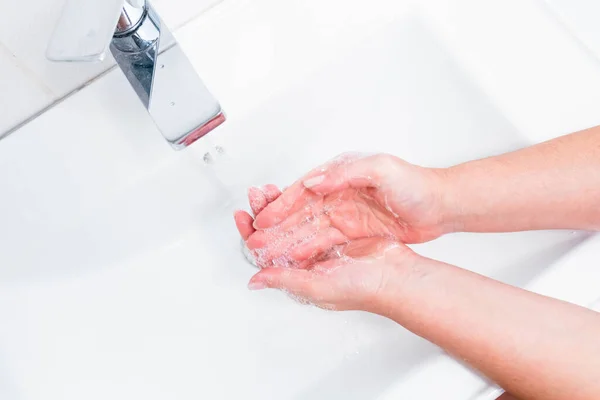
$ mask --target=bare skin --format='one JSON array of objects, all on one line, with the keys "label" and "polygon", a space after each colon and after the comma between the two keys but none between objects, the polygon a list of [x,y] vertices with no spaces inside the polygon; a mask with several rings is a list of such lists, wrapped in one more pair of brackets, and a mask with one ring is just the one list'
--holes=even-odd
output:
[{"label": "bare skin", "polygon": [[600,126],[559,138],[511,153],[458,165],[447,170],[448,178],[444,196],[447,209],[451,210],[452,231],[483,232],[500,232],[545,229],[567,229],[598,230],[600,226],[600,141]]},{"label": "bare skin", "polygon": [[[349,240],[375,236],[393,238],[404,243],[419,243],[435,239],[450,230],[441,219],[442,198],[438,188],[443,187],[444,171],[415,166],[388,155],[379,155],[365,158],[343,156],[314,170],[295,183],[282,194],[271,184],[262,189],[250,188],[249,198],[256,221],[245,211],[236,212],[235,218],[240,232],[250,250],[260,250],[256,258],[261,267],[277,264],[281,266],[281,255],[287,252],[286,262],[305,265],[307,260],[319,255],[333,246],[345,243]],[[319,175],[323,169],[333,173],[327,181],[321,182],[318,188],[321,192],[306,188],[306,180]],[[403,185],[395,184],[399,180]]]},{"label": "bare skin", "polygon": [[[273,186],[251,190],[249,195],[256,220],[246,212],[237,212],[235,217],[239,232],[255,252],[260,252],[263,269],[252,278],[248,286],[254,290],[268,288],[284,289],[321,307],[341,310],[358,309],[386,316],[473,366],[520,399],[561,399],[588,400],[600,398],[600,315],[587,309],[515,288],[463,269],[420,256],[401,243],[423,242],[454,231],[492,232],[558,228],[600,230],[600,128],[594,128],[511,153],[439,170],[417,167],[387,155],[352,159],[332,163],[312,171],[282,194]],[[283,254],[293,268],[281,268],[276,262]],[[332,228],[343,236],[329,235]]]},{"label": "bare skin", "polygon": [[508,393],[506,393],[502,395],[497,399],[500,400],[518,400],[517,398]]}]

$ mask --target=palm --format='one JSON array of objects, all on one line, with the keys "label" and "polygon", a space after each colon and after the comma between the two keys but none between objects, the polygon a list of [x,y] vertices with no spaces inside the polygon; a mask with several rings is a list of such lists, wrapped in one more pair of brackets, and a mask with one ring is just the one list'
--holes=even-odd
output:
[{"label": "palm", "polygon": [[366,189],[372,193],[372,199],[390,214],[394,216],[401,229],[399,233],[395,237],[404,243],[422,243],[435,239],[443,234],[443,223],[441,216],[439,201],[428,185],[423,185],[422,182],[415,182],[405,187],[384,190]]},{"label": "palm", "polygon": [[[268,196],[270,201],[261,200],[261,207],[253,207],[257,219],[246,214],[238,222],[238,226],[249,248],[254,251],[259,265],[264,266],[276,265],[287,266],[300,263],[312,262],[333,246],[352,240],[371,237],[384,237],[407,243],[419,243],[431,240],[443,234],[441,190],[443,178],[436,170],[415,166],[397,158],[385,155],[380,155],[347,162],[345,157],[341,163],[330,163],[309,173],[278,196]],[[319,178],[317,182],[309,183],[310,179]]]},{"label": "palm", "polygon": [[418,192],[413,190],[409,195],[402,198],[394,191],[386,191],[379,189],[369,188],[365,189],[347,189],[343,191],[325,196],[323,201],[325,210],[329,210],[331,225],[337,228],[350,239],[378,236],[383,237],[390,237],[405,243],[419,243],[431,240],[442,234],[435,200],[424,191]]},{"label": "palm", "polygon": [[325,196],[320,199],[315,215],[316,218],[324,218],[328,225],[336,229],[349,240],[370,237],[385,237],[400,238],[405,236],[405,229],[392,213],[380,205],[378,201],[369,194],[361,190],[348,189],[343,191]]}]

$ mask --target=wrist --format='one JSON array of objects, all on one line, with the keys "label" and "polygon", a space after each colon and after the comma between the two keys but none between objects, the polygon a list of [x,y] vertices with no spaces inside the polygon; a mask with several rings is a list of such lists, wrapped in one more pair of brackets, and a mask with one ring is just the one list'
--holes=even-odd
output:
[{"label": "wrist", "polygon": [[462,165],[452,167],[435,169],[435,173],[437,176],[436,188],[437,192],[437,199],[440,230],[445,234],[464,231],[464,208],[465,201],[464,196],[465,194],[461,184],[463,169]]},{"label": "wrist", "polygon": [[411,249],[403,245],[389,254],[386,258],[385,280],[381,287],[381,291],[377,295],[375,299],[370,303],[373,305],[372,309],[366,311],[373,312],[391,319],[395,319],[395,316],[402,312],[402,308],[406,306],[406,303],[415,289],[422,285],[422,281],[434,270],[436,261],[422,256],[416,253]]}]

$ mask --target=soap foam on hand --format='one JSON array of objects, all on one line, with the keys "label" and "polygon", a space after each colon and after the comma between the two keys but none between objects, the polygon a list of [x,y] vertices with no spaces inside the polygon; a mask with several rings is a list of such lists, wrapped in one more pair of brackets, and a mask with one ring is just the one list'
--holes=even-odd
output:
[{"label": "soap foam on hand", "polygon": [[[351,296],[347,293],[376,292],[380,286],[382,273],[377,271],[389,265],[388,256],[393,257],[403,247],[389,231],[378,232],[377,222],[395,217],[371,198],[368,192],[350,188],[328,195],[318,195],[303,187],[302,195],[296,200],[298,204],[287,204],[288,217],[276,225],[265,229],[259,229],[250,235],[246,242],[242,241],[243,252],[248,262],[262,270],[253,277],[249,284],[251,291],[275,286],[296,302],[329,310],[357,309],[365,302],[358,296]],[[280,279],[289,282],[284,285],[276,284]],[[375,215],[372,207],[379,207]],[[262,274],[263,281],[255,279]]]},{"label": "soap foam on hand", "polygon": [[242,242],[243,252],[249,263],[260,268],[309,268],[314,264],[326,259],[339,258],[349,241],[362,238],[379,237],[394,240],[398,239],[383,221],[396,219],[381,206],[374,214],[371,210],[376,203],[360,190],[348,189],[329,196],[315,196],[311,193],[310,202],[291,214],[289,218],[279,224],[267,229],[260,229],[250,236],[247,242]]},{"label": "soap foam on hand", "polygon": [[[259,229],[249,237],[246,244],[250,249],[244,249],[244,253],[249,262],[259,267],[284,267],[295,268],[306,267],[326,256],[331,257],[330,250],[357,238],[380,237],[397,240],[405,234],[405,228],[390,204],[389,192],[380,193],[376,177],[370,174],[375,170],[368,166],[373,163],[372,158],[376,158],[384,168],[393,168],[384,156],[372,156],[353,153],[347,153],[333,159],[313,170],[295,183],[282,194],[265,203],[266,194],[265,189],[253,188],[249,190],[250,204],[256,215],[253,226]],[[326,186],[336,186],[323,194],[316,192],[312,188],[320,186],[327,179]],[[337,184],[338,181],[347,181],[351,175],[353,180],[344,185]],[[259,206],[257,199],[265,204]]]},{"label": "soap foam on hand", "polygon": [[405,260],[410,264],[416,264],[414,257],[419,257],[403,243],[419,243],[436,238],[443,233],[436,212],[437,189],[442,178],[437,170],[414,165],[391,155],[381,154],[367,157],[345,155],[311,171],[279,195],[260,208],[253,219],[248,213],[238,214],[236,221],[256,264],[262,269],[252,277],[248,285],[252,291],[268,288],[284,289],[296,296],[308,298],[320,307],[332,305],[341,310],[358,310],[371,311],[374,296],[384,287],[394,265]]}]

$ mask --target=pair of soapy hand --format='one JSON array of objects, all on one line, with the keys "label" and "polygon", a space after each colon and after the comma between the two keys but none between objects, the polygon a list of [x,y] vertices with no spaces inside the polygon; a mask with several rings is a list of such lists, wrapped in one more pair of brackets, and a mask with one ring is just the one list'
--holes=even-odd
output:
[{"label": "pair of soapy hand", "polygon": [[273,288],[284,290],[293,296],[323,308],[342,310],[373,310],[379,295],[394,284],[398,270],[409,268],[420,258],[403,243],[419,243],[434,239],[445,233],[442,209],[441,183],[442,178],[437,170],[415,166],[392,156],[383,154],[366,157],[343,155],[312,171],[282,192],[274,185],[249,189],[249,201],[254,217],[245,211],[236,211],[235,218],[237,228],[261,270],[250,280],[249,288],[254,290]]}]

